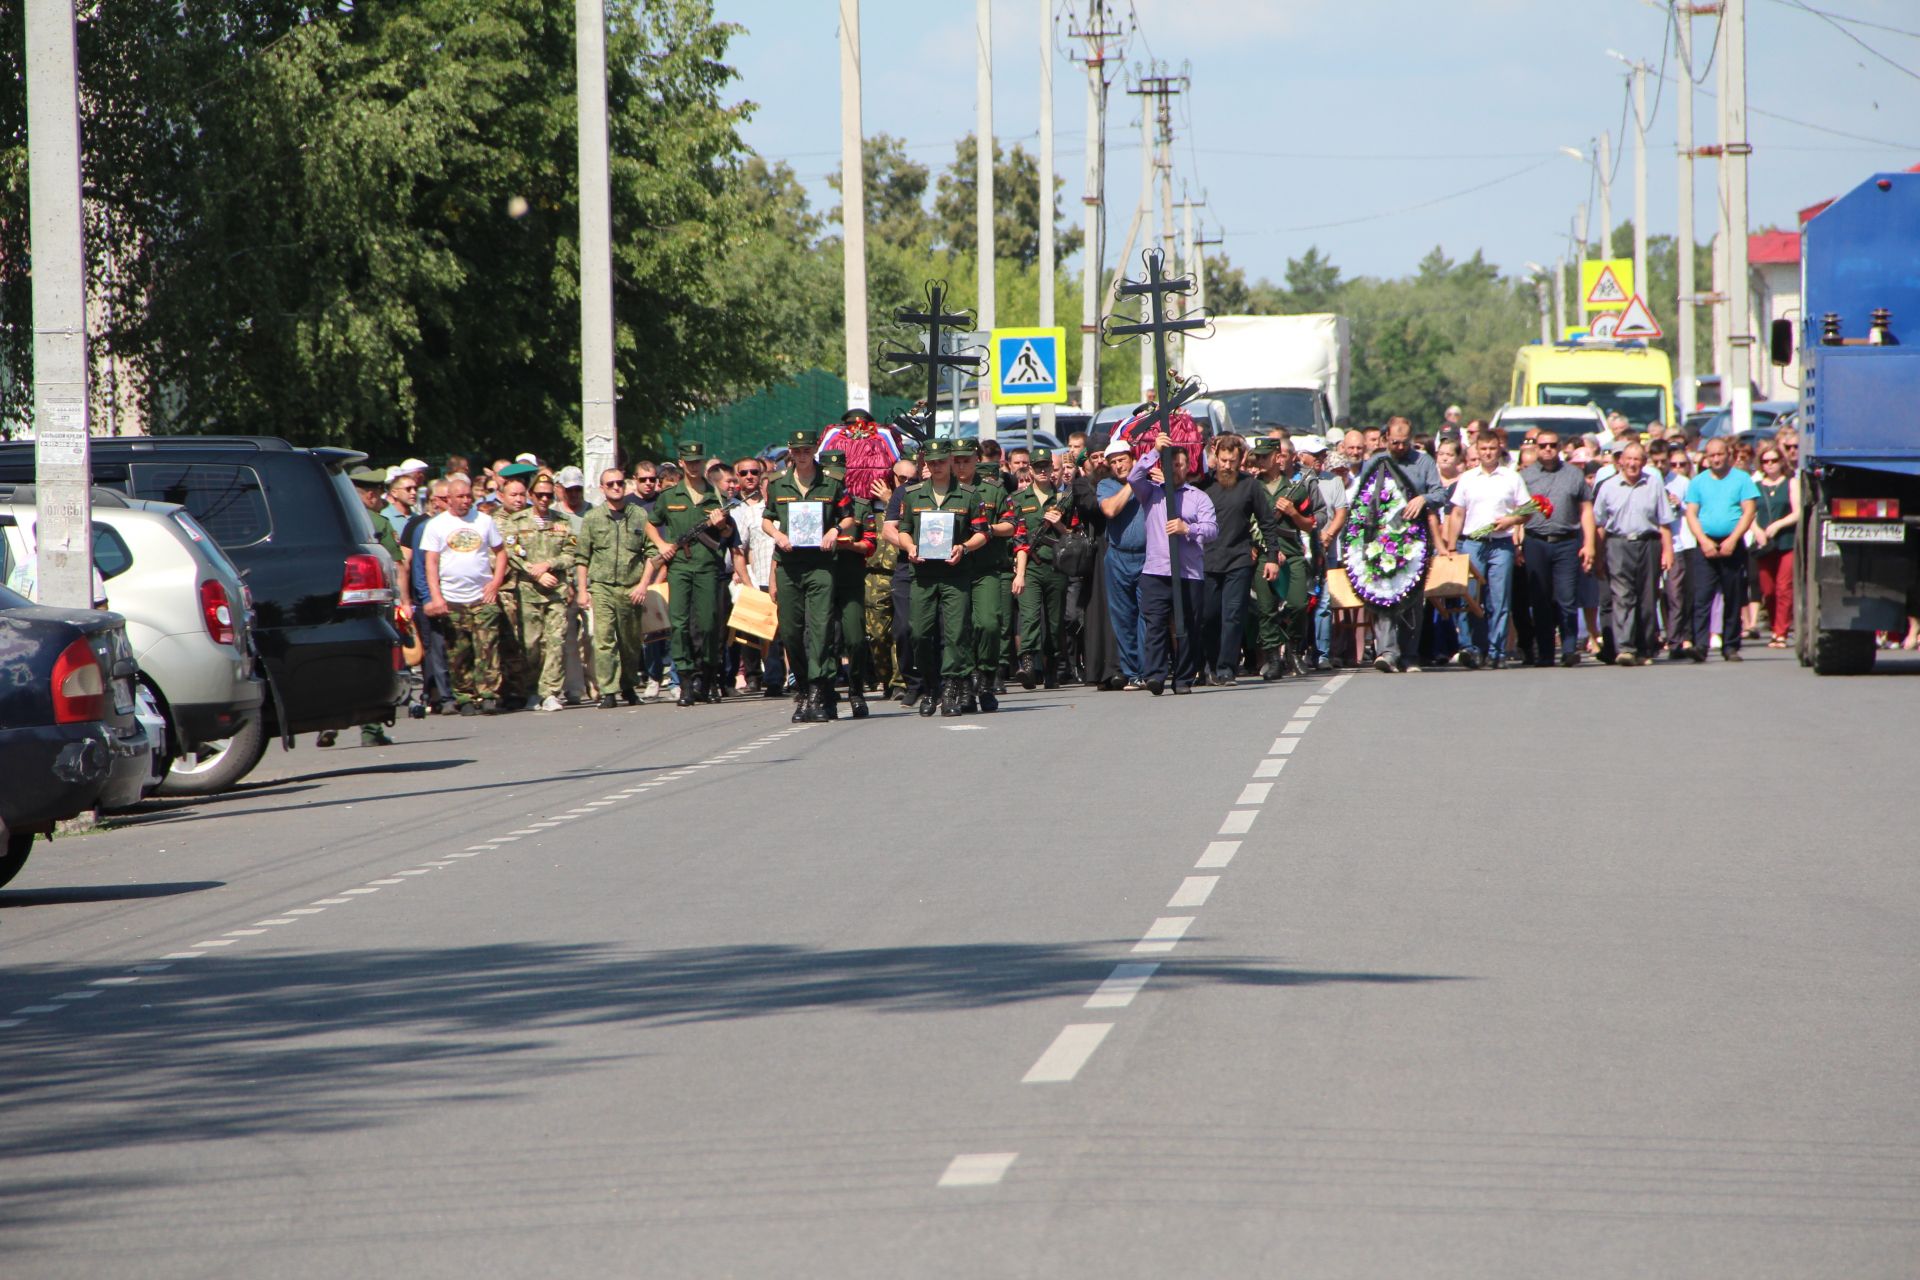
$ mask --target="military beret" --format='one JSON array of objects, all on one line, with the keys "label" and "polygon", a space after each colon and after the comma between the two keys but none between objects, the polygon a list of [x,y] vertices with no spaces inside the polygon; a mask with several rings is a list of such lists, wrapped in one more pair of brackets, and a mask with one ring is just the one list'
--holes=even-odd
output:
[{"label": "military beret", "polygon": [[679,443],[677,450],[678,457],[684,461],[699,461],[704,460],[706,453],[704,445],[697,441],[684,441]]},{"label": "military beret", "polygon": [[362,466],[352,470],[348,474],[349,481],[357,485],[367,485],[384,488],[388,483],[386,474],[383,470],[366,466]]},{"label": "military beret", "polygon": [[979,451],[978,441],[970,438],[963,438],[952,441],[952,450],[953,456],[963,458],[977,458]]},{"label": "military beret", "polygon": [[812,449],[817,448],[820,432],[810,429],[796,429],[789,433],[787,444],[789,449]]},{"label": "military beret", "polygon": [[839,467],[844,468],[846,464],[846,456],[844,452],[839,450],[829,450],[819,454],[817,460],[822,467]]},{"label": "military beret", "polygon": [[516,463],[500,469],[496,476],[503,481],[516,479],[524,481],[529,481],[540,473],[540,469],[537,465],[524,463]]},{"label": "military beret", "polygon": [[1050,447],[1044,446],[1034,446],[1029,451],[1029,461],[1033,467],[1051,466],[1053,459],[1053,453]]}]

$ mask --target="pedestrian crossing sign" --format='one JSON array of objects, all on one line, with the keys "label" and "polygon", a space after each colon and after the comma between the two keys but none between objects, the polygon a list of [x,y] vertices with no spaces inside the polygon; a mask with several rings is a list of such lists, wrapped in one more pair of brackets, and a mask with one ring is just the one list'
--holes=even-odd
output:
[{"label": "pedestrian crossing sign", "polygon": [[992,398],[995,403],[1010,405],[1064,403],[1068,399],[1064,376],[1065,331],[1062,327],[1045,328],[995,328],[991,334]]},{"label": "pedestrian crossing sign", "polygon": [[1604,259],[1581,264],[1581,283],[1584,308],[1589,311],[1613,311],[1624,310],[1634,295],[1635,285],[1632,259]]}]

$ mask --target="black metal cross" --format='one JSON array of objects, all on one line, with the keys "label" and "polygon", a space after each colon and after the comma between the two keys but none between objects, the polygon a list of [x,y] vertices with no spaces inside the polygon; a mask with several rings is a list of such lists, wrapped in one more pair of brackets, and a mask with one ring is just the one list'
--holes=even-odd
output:
[{"label": "black metal cross", "polygon": [[[1135,439],[1151,440],[1170,426],[1172,412],[1200,395],[1201,385],[1198,379],[1184,379],[1180,387],[1169,393],[1166,344],[1167,334],[1205,329],[1211,321],[1203,316],[1169,319],[1164,312],[1166,296],[1190,296],[1195,290],[1195,282],[1187,277],[1166,278],[1164,274],[1164,252],[1150,247],[1142,255],[1148,278],[1143,281],[1123,280],[1117,290],[1120,297],[1146,296],[1149,320],[1131,323],[1114,323],[1118,316],[1108,316],[1103,335],[1110,344],[1117,338],[1122,340],[1144,335],[1151,337],[1154,349],[1155,407],[1140,422]],[[1180,582],[1180,557],[1176,537],[1168,536],[1175,652],[1184,624]],[[1167,487],[1167,518],[1177,518],[1177,494]],[[1188,459],[1190,471],[1198,465],[1199,459]]]},{"label": "black metal cross", "polygon": [[[900,310],[894,314],[897,322],[925,327],[928,333],[928,345],[924,352],[883,352],[883,360],[926,366],[927,375],[926,413],[923,438],[931,438],[942,369],[956,369],[976,378],[985,372],[985,357],[980,355],[949,354],[942,351],[942,331],[956,329],[970,331],[975,323],[971,312],[943,312],[948,285],[945,281],[935,280],[926,284],[926,311]],[[958,419],[958,404],[953,407],[955,423]]]}]

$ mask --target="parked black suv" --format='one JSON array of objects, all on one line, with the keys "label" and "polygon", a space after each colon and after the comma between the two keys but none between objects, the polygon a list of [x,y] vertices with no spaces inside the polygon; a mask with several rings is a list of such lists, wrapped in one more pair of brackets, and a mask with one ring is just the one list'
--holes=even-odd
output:
[{"label": "parked black suv", "polygon": [[[391,618],[397,569],[376,540],[370,519],[344,473],[367,455],[339,448],[304,449],[271,437],[181,436],[100,438],[90,442],[93,482],[137,497],[181,504],[241,570],[252,598],[254,641],[271,689],[265,714],[232,740],[229,750],[256,763],[269,737],[278,734],[290,746],[294,734],[389,721],[404,692],[398,635]],[[33,445],[22,442],[0,445],[0,481],[25,482],[34,478]]]}]

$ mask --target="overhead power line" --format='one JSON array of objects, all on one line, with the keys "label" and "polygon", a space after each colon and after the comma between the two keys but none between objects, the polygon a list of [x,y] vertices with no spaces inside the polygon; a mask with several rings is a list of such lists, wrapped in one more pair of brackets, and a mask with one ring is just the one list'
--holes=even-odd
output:
[{"label": "overhead power line", "polygon": [[1912,38],[1920,39],[1920,31],[1902,28],[1828,10],[1813,9],[1798,0],[1773,0],[1773,2],[1788,7],[1797,8],[1819,17],[1842,23],[1886,32]]},{"label": "overhead power line", "polygon": [[1785,0],[1790,6],[1818,19],[1879,60],[1910,78],[1920,80],[1920,72],[1906,66],[1877,49],[1841,24],[1834,16],[1813,8],[1801,0]]},{"label": "overhead power line", "polygon": [[1515,171],[1467,188],[1401,207],[1340,220],[1233,234],[1252,236],[1285,234],[1350,226],[1416,212],[1471,195],[1506,183],[1544,167],[1558,158],[1557,153]]}]

